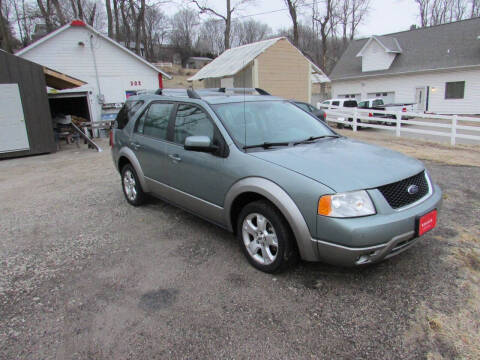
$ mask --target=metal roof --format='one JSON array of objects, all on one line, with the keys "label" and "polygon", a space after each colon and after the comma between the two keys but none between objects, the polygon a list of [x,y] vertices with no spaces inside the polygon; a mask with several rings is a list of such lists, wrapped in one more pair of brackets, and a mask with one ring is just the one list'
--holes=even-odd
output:
[{"label": "metal roof", "polygon": [[[265,40],[237,47],[229,49],[223,53],[201,69],[194,75],[188,79],[188,81],[201,80],[208,78],[217,78],[230,77],[236,74],[252,62],[257,57],[280,40],[289,40],[285,37],[278,37],[271,39]],[[323,71],[297,49],[307,61],[311,63],[314,72],[324,76],[329,81]]]},{"label": "metal roof", "polygon": [[366,38],[352,41],[336,65],[329,77],[333,80],[349,79],[373,76],[401,74],[475,66],[480,66],[480,41],[477,37],[480,29],[480,18],[476,18],[397,33],[383,36],[374,36],[385,46],[391,46],[391,38],[397,39],[401,52],[394,60],[389,69],[377,71],[362,72],[362,59],[356,56],[372,38]]}]

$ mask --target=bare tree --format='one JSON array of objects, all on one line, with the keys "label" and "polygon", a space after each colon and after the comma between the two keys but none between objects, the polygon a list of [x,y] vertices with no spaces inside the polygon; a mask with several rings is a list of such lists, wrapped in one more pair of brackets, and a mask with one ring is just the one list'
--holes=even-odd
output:
[{"label": "bare tree", "polygon": [[107,16],[108,35],[111,39],[112,38],[114,37],[113,28],[113,17],[112,12],[111,1],[109,0],[105,0]]},{"label": "bare tree", "polygon": [[318,17],[314,18],[314,21],[318,22],[320,35],[322,44],[321,58],[321,62],[320,66],[324,69],[327,67],[328,47],[328,40],[329,36],[333,33],[334,29],[332,28],[332,24],[333,24],[331,20],[334,15],[334,0],[326,0],[324,8],[323,15]]},{"label": "bare tree", "polygon": [[199,51],[203,53],[208,53],[217,55],[225,51],[224,35],[225,31],[225,25],[223,21],[219,21],[213,18],[205,20],[202,24],[199,31],[199,35],[196,46]]},{"label": "bare tree", "polygon": [[182,65],[185,65],[187,60],[193,54],[193,44],[195,43],[197,34],[197,28],[199,24],[198,14],[194,11],[189,9],[183,9],[174,14],[171,24],[171,34],[170,39],[171,43],[179,53],[181,57]]},{"label": "bare tree", "polygon": [[289,12],[291,20],[292,20],[293,36],[293,45],[298,46],[299,39],[299,35],[298,26],[299,28],[298,19],[298,9],[299,7],[304,5],[305,4],[304,0],[284,0],[285,3],[288,7]]},{"label": "bare tree", "polygon": [[431,26],[464,19],[468,17],[474,17],[480,15],[479,7],[480,5],[480,0],[415,0],[418,6],[420,22],[421,27]]},{"label": "bare tree", "polygon": [[239,10],[241,6],[246,4],[252,2],[251,0],[240,0],[234,1],[233,6],[231,0],[226,0],[226,10],[225,15],[208,6],[207,1],[208,0],[204,0],[201,4],[199,0],[191,0],[197,6],[201,13],[207,13],[224,21],[224,46],[225,50],[230,48],[232,17],[233,13]]},{"label": "bare tree", "polygon": [[12,33],[9,21],[9,5],[7,2],[0,0],[0,48],[5,50],[11,53],[13,53]]},{"label": "bare tree", "polygon": [[267,38],[271,34],[271,30],[268,25],[252,19],[246,21],[242,22],[234,22],[235,33],[234,40],[235,45],[238,46],[247,44],[263,40]]}]

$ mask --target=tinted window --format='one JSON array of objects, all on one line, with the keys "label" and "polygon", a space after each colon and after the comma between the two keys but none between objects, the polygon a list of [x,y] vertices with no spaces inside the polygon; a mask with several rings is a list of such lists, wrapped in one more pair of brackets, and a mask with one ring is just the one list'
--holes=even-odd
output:
[{"label": "tinted window", "polygon": [[141,117],[138,122],[137,128],[137,132],[142,133],[147,136],[148,136],[160,139],[166,139],[169,120],[170,115],[174,104],[162,103],[152,103],[149,108]]},{"label": "tinted window", "polygon": [[122,129],[127,125],[130,120],[140,108],[143,104],[144,102],[141,100],[133,100],[131,101],[126,101],[124,105],[117,115],[115,122],[116,124],[116,128],[121,129]]},{"label": "tinted window", "polygon": [[384,105],[384,103],[382,99],[377,99],[379,100],[373,100],[372,102],[372,106],[377,107],[375,106],[380,106]]},{"label": "tinted window", "polygon": [[311,110],[307,104],[301,103],[296,103],[300,108],[308,112],[311,112]]},{"label": "tinted window", "polygon": [[357,101],[353,100],[345,100],[343,106],[346,107],[357,107]]},{"label": "tinted window", "polygon": [[209,136],[213,141],[214,129],[213,124],[205,113],[199,107],[190,105],[179,105],[177,110],[175,122],[174,135],[174,142],[184,145],[186,137],[191,136]]},{"label": "tinted window", "polygon": [[359,102],[358,105],[359,108],[367,108],[368,106],[367,104],[369,103],[366,101],[361,101],[363,102]]},{"label": "tinted window", "polygon": [[458,82],[448,82],[446,83],[445,94],[445,99],[463,99],[464,95],[465,81],[462,81]]},{"label": "tinted window", "polygon": [[334,106],[339,106],[340,105],[339,101],[333,101],[332,104]]}]

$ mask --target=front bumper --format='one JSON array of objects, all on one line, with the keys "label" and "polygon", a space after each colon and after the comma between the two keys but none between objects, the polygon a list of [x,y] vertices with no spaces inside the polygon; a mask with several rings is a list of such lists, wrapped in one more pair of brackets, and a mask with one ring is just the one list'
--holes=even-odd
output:
[{"label": "front bumper", "polygon": [[416,221],[418,217],[441,207],[442,193],[438,186],[433,185],[433,192],[429,197],[417,205],[407,209],[398,211],[391,209],[382,197],[374,191],[370,194],[377,206],[377,214],[361,218],[347,219],[336,219],[321,217],[317,220],[317,234],[324,234],[320,239],[310,239],[316,246],[318,260],[336,265],[353,266],[378,262],[396,255],[408,249],[418,241],[416,234]]}]

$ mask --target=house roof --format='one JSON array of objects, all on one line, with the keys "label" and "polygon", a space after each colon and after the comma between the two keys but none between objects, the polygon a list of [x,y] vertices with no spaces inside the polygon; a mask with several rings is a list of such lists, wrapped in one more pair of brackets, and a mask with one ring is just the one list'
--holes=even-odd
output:
[{"label": "house roof", "polygon": [[372,41],[376,41],[385,51],[385,52],[392,53],[401,53],[402,51],[397,39],[395,37],[387,36],[377,37],[379,36],[371,36],[368,40],[364,45],[360,51],[355,57],[359,57],[363,56],[364,51],[369,45]]},{"label": "house roof", "polygon": [[46,85],[55,89],[60,90],[69,89],[79,87],[84,85],[88,83],[73,77],[54,70],[47,67],[43,67],[44,72],[46,81]]},{"label": "house roof", "polygon": [[375,39],[379,40],[384,47],[391,48],[393,38],[397,41],[401,51],[394,60],[388,70],[362,72],[362,61],[361,57],[356,57],[372,38],[366,38],[352,41],[338,62],[330,75],[330,79],[335,80],[358,78],[371,76],[390,75],[455,68],[459,68],[480,65],[480,40],[476,37],[480,36],[480,18],[475,18],[456,22],[380,36],[375,36]]},{"label": "house roof", "polygon": [[73,21],[65,25],[50,33],[15,53],[15,55],[20,56],[35,48],[45,42],[66,30],[72,27],[83,27],[87,29],[91,32],[107,41],[116,46],[130,55],[134,57],[139,61],[157,72],[162,74],[165,78],[171,79],[171,76],[165,72],[159,69],[144,59],[112,39],[100,33],[89,25],[80,20],[73,20]]},{"label": "house roof", "polygon": [[[252,62],[257,57],[280,40],[284,40],[289,41],[284,36],[271,39],[265,40],[237,47],[227,50],[201,69],[194,75],[188,79],[188,81],[201,80],[208,78],[217,78],[230,77],[236,74]],[[310,62],[315,73],[317,73],[325,75],[322,70],[306,57],[305,58]]]}]

